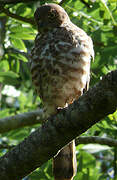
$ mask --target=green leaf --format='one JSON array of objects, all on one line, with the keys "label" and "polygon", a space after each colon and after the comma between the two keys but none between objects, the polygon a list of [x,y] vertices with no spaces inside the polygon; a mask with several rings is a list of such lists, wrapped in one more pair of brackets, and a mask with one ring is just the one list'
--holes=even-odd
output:
[{"label": "green leaf", "polygon": [[21,128],[23,129],[18,130],[20,129],[17,129],[13,131],[9,132],[7,136],[11,139],[21,140],[20,141],[22,140],[29,135],[29,132],[27,128]]},{"label": "green leaf", "polygon": [[3,118],[9,115],[9,109],[5,108],[7,109],[1,110],[0,111],[0,118]]},{"label": "green leaf", "polygon": [[20,54],[18,54],[18,58],[23,61],[26,62],[28,62],[28,59],[24,56]]},{"label": "green leaf", "polygon": [[16,58],[18,60],[25,61],[23,62],[28,62],[28,59],[23,55],[19,53],[16,54],[12,53],[11,52],[11,56]]},{"label": "green leaf", "polygon": [[19,33],[23,33],[21,32],[25,33],[29,33],[28,34],[36,32],[34,29],[29,26],[25,27],[15,25],[11,27],[10,26],[10,31],[12,32]]},{"label": "green leaf", "polygon": [[9,69],[9,64],[7,60],[2,60],[4,61],[0,61],[0,71],[8,71]]},{"label": "green leaf", "polygon": [[9,72],[0,72],[0,77],[7,77],[8,76],[14,78],[18,78],[19,77],[18,74],[15,73],[11,71],[7,71]]},{"label": "green leaf", "polygon": [[0,72],[0,82],[4,83],[2,84],[15,85],[21,83],[16,79],[19,77],[18,74],[15,73],[11,71],[7,71],[9,72]]},{"label": "green leaf", "polygon": [[22,51],[27,52],[27,50],[24,43],[21,39],[11,38],[10,40],[14,47],[17,49],[24,50]]},{"label": "green leaf", "polygon": [[21,33],[17,32],[15,33],[10,33],[9,36],[10,37],[17,39],[30,40],[34,40],[35,36],[32,32],[32,34],[28,34],[24,32]]}]

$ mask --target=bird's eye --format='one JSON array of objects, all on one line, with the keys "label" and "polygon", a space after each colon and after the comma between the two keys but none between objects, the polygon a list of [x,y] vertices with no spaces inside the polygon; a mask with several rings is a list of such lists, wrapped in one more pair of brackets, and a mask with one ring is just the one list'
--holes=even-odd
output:
[{"label": "bird's eye", "polygon": [[49,19],[53,20],[55,17],[56,16],[55,13],[50,13],[48,16]]}]

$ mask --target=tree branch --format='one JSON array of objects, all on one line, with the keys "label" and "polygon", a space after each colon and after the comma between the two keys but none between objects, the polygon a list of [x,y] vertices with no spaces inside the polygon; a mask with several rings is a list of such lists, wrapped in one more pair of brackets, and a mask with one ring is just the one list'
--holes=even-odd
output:
[{"label": "tree branch", "polygon": [[105,138],[94,136],[89,137],[83,136],[81,137],[76,138],[75,143],[76,141],[76,145],[83,144],[89,144],[89,143],[93,144],[97,144],[106,145],[112,147],[117,147],[117,140],[115,140],[111,138]]},{"label": "tree branch", "polygon": [[0,176],[1,180],[12,180],[10,179],[16,180],[20,179],[24,177],[31,172],[51,158],[65,145],[75,138],[80,135],[88,129],[93,125],[98,122],[102,119],[109,114],[114,112],[117,107],[117,71],[113,71],[104,76],[102,80],[76,101],[67,108],[60,110],[60,112],[54,116],[50,117],[44,125],[34,132],[27,138],[22,142],[6,154],[0,159]]},{"label": "tree branch", "polygon": [[[104,145],[112,147],[117,147],[117,140],[110,138],[104,138],[96,136],[86,137],[88,136],[80,136],[82,137],[77,137],[75,140],[75,142],[76,146],[82,144],[97,144]],[[0,144],[0,149],[11,149],[16,146],[14,145],[9,145],[5,143],[1,143],[3,144]]]},{"label": "tree branch", "polygon": [[34,20],[30,18],[26,18],[18,15],[10,12],[8,8],[7,9],[2,6],[0,8],[0,12],[4,13],[8,16],[15,19],[28,23],[32,25],[36,25],[35,24]]},{"label": "tree branch", "polygon": [[2,118],[0,120],[0,133],[8,132],[8,131],[19,128],[26,126],[30,126],[38,123],[42,123],[43,120],[44,122],[43,111],[41,108],[40,110],[29,112],[21,114],[20,114],[13,116]]}]

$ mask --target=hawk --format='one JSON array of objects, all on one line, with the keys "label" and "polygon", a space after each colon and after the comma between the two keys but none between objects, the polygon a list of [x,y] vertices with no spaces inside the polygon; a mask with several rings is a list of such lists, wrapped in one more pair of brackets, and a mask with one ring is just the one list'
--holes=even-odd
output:
[{"label": "hawk", "polygon": [[[36,10],[34,15],[38,30],[38,33],[35,39],[35,43],[31,53],[31,68],[32,80],[34,84],[38,94],[41,98],[45,108],[49,116],[56,113],[58,108],[64,108],[68,104],[72,103],[82,95],[84,89],[87,89],[89,83],[90,77],[90,63],[91,59],[94,55],[93,44],[91,38],[81,29],[75,25],[71,22],[69,17],[65,10],[60,6],[56,4],[50,3],[43,5]],[[72,180],[76,172],[77,167],[76,164],[75,145],[74,140],[61,150],[53,160],[53,173],[56,180]]]}]

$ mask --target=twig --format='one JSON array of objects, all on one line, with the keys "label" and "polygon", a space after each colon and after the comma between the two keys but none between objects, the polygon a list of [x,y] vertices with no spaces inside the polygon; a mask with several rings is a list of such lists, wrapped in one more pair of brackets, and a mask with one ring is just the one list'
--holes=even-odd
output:
[{"label": "twig", "polygon": [[30,18],[26,18],[18,15],[10,12],[8,8],[7,9],[2,6],[1,8],[0,6],[0,12],[4,13],[8,16],[15,19],[22,21],[23,21],[32,25],[36,25],[35,24],[34,20]]},{"label": "twig", "polygon": [[5,5],[8,4],[12,4],[23,3],[27,3],[36,1],[38,0],[0,0],[0,4],[1,3]]},{"label": "twig", "polygon": [[76,145],[81,144],[90,144],[88,143],[96,144],[107,145],[113,147],[117,147],[117,140],[115,140],[111,138],[103,138],[95,136],[89,137],[84,136],[76,138]]},{"label": "twig", "polygon": [[108,7],[105,1],[103,0],[101,0],[101,2],[103,5],[105,9],[108,13],[112,21],[114,26],[117,26],[117,24],[116,20],[115,20],[113,15],[112,14],[112,13]]}]

